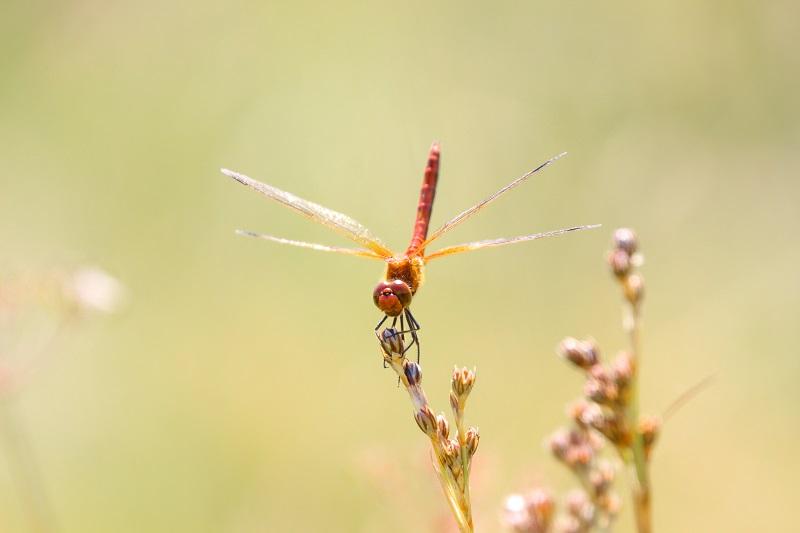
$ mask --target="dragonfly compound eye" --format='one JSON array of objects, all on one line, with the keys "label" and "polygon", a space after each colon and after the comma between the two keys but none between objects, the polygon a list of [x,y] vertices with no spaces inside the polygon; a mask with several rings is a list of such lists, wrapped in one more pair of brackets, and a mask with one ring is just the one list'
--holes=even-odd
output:
[{"label": "dragonfly compound eye", "polygon": [[411,304],[412,294],[408,285],[401,280],[393,280],[391,281],[383,281],[378,284],[373,292],[373,299],[376,306],[387,315],[394,317],[400,315],[405,307]]}]

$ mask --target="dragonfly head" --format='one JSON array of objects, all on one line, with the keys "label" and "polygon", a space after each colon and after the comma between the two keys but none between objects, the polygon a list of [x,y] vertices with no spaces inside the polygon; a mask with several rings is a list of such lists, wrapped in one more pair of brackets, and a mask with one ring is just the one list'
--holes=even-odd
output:
[{"label": "dragonfly head", "polygon": [[401,314],[404,309],[410,305],[412,298],[412,292],[409,286],[404,281],[397,279],[387,281],[381,281],[375,288],[373,292],[373,301],[378,308],[388,316],[395,317]]}]

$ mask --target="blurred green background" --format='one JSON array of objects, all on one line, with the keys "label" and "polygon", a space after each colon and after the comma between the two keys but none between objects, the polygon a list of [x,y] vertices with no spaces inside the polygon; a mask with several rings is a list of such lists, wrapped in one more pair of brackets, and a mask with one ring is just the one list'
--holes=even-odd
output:
[{"label": "blurred green background", "polygon": [[[348,242],[223,177],[217,170],[224,165],[351,215],[399,250],[408,243],[426,151],[434,138],[442,142],[443,164],[433,223],[437,225],[553,154],[567,149],[570,155],[446,238],[445,244],[600,222],[600,230],[433,262],[413,309],[423,325],[425,383],[435,407],[444,409],[452,364],[478,366],[478,379],[468,418],[482,433],[474,492],[479,531],[499,531],[503,497],[540,482],[562,492],[575,484],[543,447],[544,438],[565,421],[564,406],[580,393],[581,377],[553,354],[563,336],[594,336],[609,357],[624,345],[618,291],[603,264],[612,229],[624,224],[638,230],[646,260],[643,409],[658,414],[686,389],[711,373],[715,383],[667,422],[653,462],[657,532],[789,531],[796,527],[799,356],[795,337],[798,324],[800,79],[799,4],[788,1],[566,2],[422,3],[24,2],[13,0],[0,6],[0,237],[4,273],[98,263],[127,286],[130,300],[123,312],[79,327],[9,406],[26,425],[60,532],[440,531],[447,515],[407,400],[390,372],[383,370],[371,329],[379,316],[370,299],[380,264],[235,237],[235,227],[336,245]],[[5,458],[0,463],[0,530],[27,531],[29,526]],[[618,531],[633,531],[627,496]]]}]

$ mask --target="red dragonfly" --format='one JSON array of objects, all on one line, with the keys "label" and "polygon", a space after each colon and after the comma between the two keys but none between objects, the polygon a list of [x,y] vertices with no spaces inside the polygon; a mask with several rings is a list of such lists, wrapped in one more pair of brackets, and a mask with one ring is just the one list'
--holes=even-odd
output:
[{"label": "red dragonfly", "polygon": [[[376,332],[386,320],[391,317],[393,329],[400,318],[400,331],[392,330],[402,335],[409,333],[413,340],[405,349],[416,344],[419,359],[419,341],[417,333],[421,326],[409,309],[412,300],[424,281],[424,267],[429,261],[450,255],[487,248],[535,240],[579,230],[594,228],[599,225],[585,225],[520,236],[477,241],[443,248],[426,254],[426,247],[436,240],[565,154],[561,154],[546,161],[513,181],[482,201],[465,210],[445,223],[428,236],[428,232],[440,166],[440,146],[434,142],[430,149],[422,183],[413,233],[409,246],[403,254],[395,253],[385,245],[364,226],[350,217],[228,169],[222,169],[222,173],[315,221],[334,230],[362,246],[364,248],[343,248],[292,240],[238,229],[237,233],[279,243],[317,250],[369,258],[385,262],[386,268],[384,276],[373,291],[373,302],[385,314],[375,328]],[[409,329],[405,331],[405,321]]]}]

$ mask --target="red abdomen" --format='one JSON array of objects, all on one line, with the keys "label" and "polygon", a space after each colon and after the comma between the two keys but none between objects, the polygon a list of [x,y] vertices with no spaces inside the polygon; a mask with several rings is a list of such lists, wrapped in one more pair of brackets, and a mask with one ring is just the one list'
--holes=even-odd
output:
[{"label": "red abdomen", "polygon": [[440,148],[438,143],[434,142],[430,149],[421,189],[413,235],[406,253],[408,256],[417,255],[422,255],[424,251],[420,246],[423,244],[427,236],[438,177],[440,157]]}]

